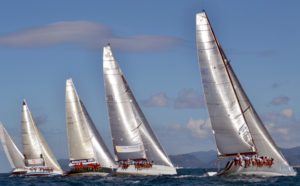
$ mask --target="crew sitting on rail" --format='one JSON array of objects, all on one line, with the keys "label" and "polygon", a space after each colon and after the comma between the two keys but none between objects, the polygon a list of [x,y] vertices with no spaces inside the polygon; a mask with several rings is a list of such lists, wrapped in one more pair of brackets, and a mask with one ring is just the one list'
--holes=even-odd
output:
[{"label": "crew sitting on rail", "polygon": [[101,167],[99,163],[93,163],[85,164],[85,165],[81,162],[79,163],[78,163],[74,165],[74,169],[77,171],[98,171],[102,168]]},{"label": "crew sitting on rail", "polygon": [[147,168],[151,168],[153,164],[153,160],[152,162],[147,161],[149,160],[143,159],[137,159],[133,160],[127,159],[129,160],[123,160],[119,161],[119,167],[121,167],[123,169],[127,169],[130,165],[134,165],[137,170],[145,169]]},{"label": "crew sitting on rail", "polygon": [[271,167],[273,165],[274,161],[274,159],[270,157],[265,156],[261,156],[259,157],[256,155],[251,157],[238,154],[237,155],[234,159],[234,165],[237,166],[244,166],[246,168],[252,166],[262,167],[264,166]]},{"label": "crew sitting on rail", "polygon": [[236,157],[234,158],[234,162],[235,166],[242,166],[242,158],[240,154],[238,153]]}]

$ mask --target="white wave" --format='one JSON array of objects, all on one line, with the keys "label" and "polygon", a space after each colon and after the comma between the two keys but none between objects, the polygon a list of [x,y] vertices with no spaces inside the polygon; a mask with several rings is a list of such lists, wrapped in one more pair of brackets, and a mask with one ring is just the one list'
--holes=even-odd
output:
[{"label": "white wave", "polygon": [[188,178],[201,178],[208,177],[208,175],[206,174],[202,174],[204,175],[183,175],[175,176],[173,177],[177,179]]}]

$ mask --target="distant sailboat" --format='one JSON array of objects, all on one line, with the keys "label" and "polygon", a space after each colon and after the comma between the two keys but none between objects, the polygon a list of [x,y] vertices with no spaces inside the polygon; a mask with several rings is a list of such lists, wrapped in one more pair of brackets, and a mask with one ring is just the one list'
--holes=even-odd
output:
[{"label": "distant sailboat", "polygon": [[25,167],[24,158],[24,156],[23,155],[15,144],[10,136],[2,124],[0,124],[0,139],[5,153],[13,170],[12,169],[12,174],[15,175],[22,175],[26,173],[27,171]]},{"label": "distant sailboat", "polygon": [[85,175],[107,175],[112,172],[116,165],[108,149],[104,143],[85,107],[79,97],[77,93],[74,85],[72,79],[68,79],[66,82],[66,109],[67,125],[68,137],[69,155],[70,163],[69,165],[72,169],[70,173],[75,173]]},{"label": "distant sailboat", "polygon": [[117,173],[139,175],[171,175],[176,174],[176,170],[156,137],[140,108],[130,88],[125,79],[125,78],[113,56],[110,46],[105,46],[103,50],[103,69],[106,93],[106,96],[113,142],[116,162],[117,160],[119,164],[119,168],[117,169]]},{"label": "distant sailboat", "polygon": [[31,176],[40,176],[59,175],[64,174],[61,168],[49,147],[44,138],[37,127],[34,121],[31,113],[29,109],[25,100],[24,99],[22,109],[22,133],[24,156],[25,164],[27,171],[26,175]]},{"label": "distant sailboat", "polygon": [[277,147],[252,105],[238,80],[222,48],[215,35],[205,12],[196,14],[196,38],[198,53],[198,57],[201,73],[204,91],[213,131],[216,141],[219,158],[235,157],[235,161],[230,161],[224,169],[217,175],[238,175],[242,174],[247,175],[278,176],[283,176],[296,175],[296,173],[286,160]]},{"label": "distant sailboat", "polygon": [[24,153],[22,154],[13,141],[1,123],[0,130],[0,137],[4,150],[9,161],[13,169],[12,175],[39,176],[63,175],[63,171],[57,162],[54,156],[42,135],[36,126],[25,100],[24,99],[22,107],[22,135],[23,147]]}]

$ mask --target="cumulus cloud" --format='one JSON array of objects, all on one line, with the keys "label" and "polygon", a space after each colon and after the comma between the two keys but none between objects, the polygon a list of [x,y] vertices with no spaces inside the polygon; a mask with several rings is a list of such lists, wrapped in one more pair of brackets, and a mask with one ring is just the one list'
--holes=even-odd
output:
[{"label": "cumulus cloud", "polygon": [[147,107],[166,107],[170,106],[176,109],[193,109],[204,108],[205,106],[204,96],[194,90],[195,89],[189,88],[191,89],[184,89],[180,91],[179,92],[177,97],[175,98],[170,99],[166,94],[167,93],[158,93],[145,100],[142,101],[142,104]]},{"label": "cumulus cloud", "polygon": [[205,120],[201,119],[196,119],[190,118],[187,122],[186,124],[182,125],[177,123],[169,126],[169,130],[174,131],[180,132],[181,134],[185,133],[188,135],[190,135],[195,138],[199,138],[203,139],[206,138],[211,137],[212,133],[210,119]]},{"label": "cumulus cloud", "polygon": [[300,129],[300,120],[295,117],[294,110],[291,108],[285,108],[278,111],[275,111],[262,115],[262,118],[266,127],[271,135],[275,140],[278,145],[282,147],[291,147],[298,146],[300,145],[299,143],[300,137],[298,133]]},{"label": "cumulus cloud", "polygon": [[266,127],[271,134],[278,139],[278,141],[282,139],[284,139],[286,141],[290,139],[289,136],[290,133],[289,128],[285,127],[281,127],[276,125],[277,124],[271,123],[267,124],[266,123]]},{"label": "cumulus cloud", "polygon": [[270,104],[276,106],[281,105],[288,104],[288,103],[290,99],[289,97],[285,96],[279,96],[277,97],[276,97],[272,100]]},{"label": "cumulus cloud", "polygon": [[293,117],[294,116],[294,112],[292,108],[285,108],[287,109],[283,109],[280,113],[282,117],[288,118],[288,119]]},{"label": "cumulus cloud", "polygon": [[162,108],[164,107],[168,107],[170,103],[170,99],[168,97],[165,93],[160,93],[153,95],[149,98],[147,100],[143,100],[142,103],[144,106],[149,107],[158,107]]},{"label": "cumulus cloud", "polygon": [[178,38],[170,36],[163,36],[143,35],[127,37],[122,37],[115,35],[111,29],[107,26],[95,22],[85,21],[67,21],[63,22],[58,22],[39,27],[27,29],[16,32],[4,34],[0,35],[0,46],[13,47],[19,47],[23,48],[32,47],[42,47],[54,45],[65,44],[75,44],[86,47],[93,47],[97,48],[110,43],[116,48],[123,50],[132,51],[145,51],[158,50],[170,48],[180,45],[182,42],[182,40]]},{"label": "cumulus cloud", "polygon": [[[169,153],[174,154],[178,154],[190,152],[194,152],[200,150],[208,150],[215,149],[215,141],[211,130],[208,121],[201,119],[195,119],[191,118],[182,123],[178,122],[174,122],[167,124],[160,124],[158,130],[157,128],[156,133],[160,141],[164,146]],[[193,131],[196,130],[197,132]]]},{"label": "cumulus cloud", "polygon": [[211,133],[211,129],[210,120],[203,120],[199,119],[199,120],[190,119],[187,124],[186,126],[187,128],[194,137],[199,138],[207,138]]},{"label": "cumulus cloud", "polygon": [[202,95],[194,90],[195,89],[184,89],[180,91],[177,98],[175,100],[174,104],[174,108],[179,109],[189,108],[191,109],[200,108],[204,108],[205,106],[203,95]]},{"label": "cumulus cloud", "polygon": [[295,118],[294,117],[294,110],[291,108],[285,108],[279,111],[266,113],[261,116],[263,120],[264,121],[270,123],[289,123],[293,122]]},{"label": "cumulus cloud", "polygon": [[187,123],[183,125],[179,124],[173,124],[169,126],[169,128],[170,130],[180,132],[182,136],[185,132],[188,135],[190,135],[195,138],[199,138],[203,139],[209,137],[212,133],[212,131],[210,121],[209,119],[205,120],[200,119],[196,119],[190,118]]}]

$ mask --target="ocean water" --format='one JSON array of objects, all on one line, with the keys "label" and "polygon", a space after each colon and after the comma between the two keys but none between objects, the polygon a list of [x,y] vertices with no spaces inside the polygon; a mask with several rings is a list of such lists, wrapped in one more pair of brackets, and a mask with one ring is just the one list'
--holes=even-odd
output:
[{"label": "ocean water", "polygon": [[[10,177],[9,174],[0,174],[0,186],[9,185],[25,186],[44,185],[52,185],[54,186],[59,185],[74,186],[97,185],[102,185],[109,186],[113,185],[148,186],[152,185],[173,186],[186,186],[191,185],[195,186],[200,185],[210,186],[211,185],[216,186],[220,186],[251,185],[257,185],[261,186],[268,185],[288,186],[293,185],[300,185],[300,176],[288,177],[244,177],[210,177],[205,174],[207,170],[201,169],[178,169],[178,175],[170,176],[122,176],[100,177],[69,177],[65,176],[57,177]],[[297,171],[299,172],[299,168]]]}]

